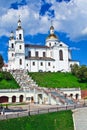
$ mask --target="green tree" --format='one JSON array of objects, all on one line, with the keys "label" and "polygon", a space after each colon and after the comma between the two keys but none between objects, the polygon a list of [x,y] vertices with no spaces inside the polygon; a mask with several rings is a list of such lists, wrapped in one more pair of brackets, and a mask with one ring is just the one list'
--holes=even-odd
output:
[{"label": "green tree", "polygon": [[4,64],[3,58],[1,54],[0,55],[0,68],[1,70]]},{"label": "green tree", "polygon": [[87,82],[87,70],[85,73],[84,71],[84,76]]},{"label": "green tree", "polygon": [[83,82],[83,81],[87,81],[87,68],[84,64],[83,66],[80,66],[76,74],[76,75],[79,79],[79,80]]},{"label": "green tree", "polygon": [[76,75],[77,72],[79,68],[80,67],[76,64],[70,66],[71,68],[71,73],[74,75]]}]

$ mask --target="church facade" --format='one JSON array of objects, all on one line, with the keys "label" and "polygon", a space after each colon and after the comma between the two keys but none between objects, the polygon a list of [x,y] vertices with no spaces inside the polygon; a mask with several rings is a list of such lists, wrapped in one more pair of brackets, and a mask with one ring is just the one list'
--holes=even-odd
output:
[{"label": "church facade", "polygon": [[30,72],[59,72],[57,71],[65,72],[69,72],[70,70],[70,66],[74,64],[78,64],[79,66],[79,62],[77,61],[73,61],[71,57],[71,52],[69,48],[66,44],[59,40],[59,39],[55,34],[53,25],[51,25],[50,29],[50,33],[46,39],[45,45],[39,45],[25,44],[24,39],[24,34],[23,29],[21,25],[21,21],[19,18],[18,25],[16,31],[16,38],[14,38],[14,34],[15,33],[11,32],[9,41],[8,50],[8,70],[24,69],[29,71]]}]

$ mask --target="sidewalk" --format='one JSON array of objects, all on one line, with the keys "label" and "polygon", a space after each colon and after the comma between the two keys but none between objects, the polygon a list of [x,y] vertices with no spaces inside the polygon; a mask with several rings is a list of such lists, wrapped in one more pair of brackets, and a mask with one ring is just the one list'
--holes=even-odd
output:
[{"label": "sidewalk", "polygon": [[87,130],[87,107],[83,108],[81,108],[73,110],[73,114],[74,126],[74,130]]}]

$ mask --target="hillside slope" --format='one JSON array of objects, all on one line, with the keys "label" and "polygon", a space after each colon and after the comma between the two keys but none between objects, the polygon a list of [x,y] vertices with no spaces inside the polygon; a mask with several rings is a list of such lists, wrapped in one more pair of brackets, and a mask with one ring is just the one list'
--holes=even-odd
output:
[{"label": "hillside slope", "polygon": [[52,72],[54,73],[46,72],[42,73],[44,72],[32,72],[34,73],[29,73],[29,74],[37,83],[40,87],[56,88],[79,88],[80,87],[82,89],[87,89],[87,82],[83,83],[79,82],[80,81],[76,78],[78,77],[76,77],[70,73],[64,73]]}]

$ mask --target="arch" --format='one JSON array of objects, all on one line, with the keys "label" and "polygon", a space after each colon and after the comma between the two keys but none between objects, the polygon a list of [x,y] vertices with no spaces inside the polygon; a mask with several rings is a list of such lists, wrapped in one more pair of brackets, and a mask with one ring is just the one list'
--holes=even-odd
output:
[{"label": "arch", "polygon": [[34,102],[34,97],[32,95],[31,100],[31,102]]},{"label": "arch", "polygon": [[19,102],[23,102],[23,95],[20,95],[19,100]]},{"label": "arch", "polygon": [[1,96],[0,99],[0,103],[4,103],[8,102],[8,99],[10,99],[6,96]]},{"label": "arch", "polygon": [[59,60],[63,60],[63,51],[61,50],[59,50]]},{"label": "arch", "polygon": [[71,99],[73,96],[72,92],[70,95]]},{"label": "arch", "polygon": [[12,96],[12,103],[15,103],[16,101],[16,96]]},{"label": "arch", "polygon": [[79,94],[74,95],[76,96],[76,101],[78,99],[79,95]]}]

